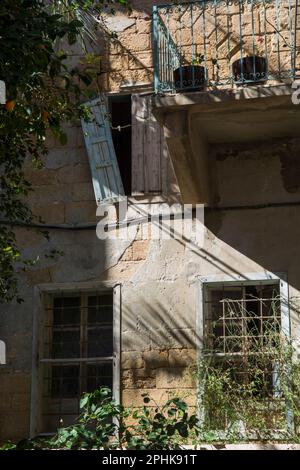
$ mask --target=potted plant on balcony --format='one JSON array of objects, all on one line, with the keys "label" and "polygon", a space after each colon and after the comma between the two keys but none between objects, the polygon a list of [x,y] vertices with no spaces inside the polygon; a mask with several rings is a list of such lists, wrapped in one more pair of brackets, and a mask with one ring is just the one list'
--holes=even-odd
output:
[{"label": "potted plant on balcony", "polygon": [[258,83],[266,81],[268,78],[268,64],[267,60],[265,56],[264,40],[263,36],[259,36],[257,43],[254,47],[253,54],[241,58],[232,63],[232,68],[233,76],[235,83],[240,84]]},{"label": "potted plant on balcony", "polygon": [[203,90],[206,83],[207,77],[206,69],[201,64],[204,59],[204,55],[196,54],[190,65],[183,65],[174,70],[173,74],[176,92],[182,92],[199,91]]}]

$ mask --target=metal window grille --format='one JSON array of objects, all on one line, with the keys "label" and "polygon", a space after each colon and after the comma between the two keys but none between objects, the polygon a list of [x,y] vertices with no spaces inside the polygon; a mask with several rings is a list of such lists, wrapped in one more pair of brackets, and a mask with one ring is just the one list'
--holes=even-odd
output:
[{"label": "metal window grille", "polygon": [[[271,284],[257,283],[252,285],[237,284],[233,285],[224,284],[215,286],[207,286],[204,295],[204,336],[205,352],[213,361],[214,367],[227,372],[235,382],[241,385],[250,385],[254,380],[256,384],[255,393],[256,397],[263,403],[268,403],[270,414],[270,427],[278,429],[285,423],[286,415],[285,403],[282,399],[278,367],[275,351],[279,348],[281,336],[281,302],[279,284]],[[207,415],[213,429],[226,429],[227,423],[227,416],[214,416],[208,408]],[[258,415],[261,410],[257,410]]]},{"label": "metal window grille", "polygon": [[42,405],[42,424],[43,432],[55,431],[59,426],[65,426],[73,423],[79,413],[79,406],[80,396],[85,392],[90,392],[101,386],[109,386],[112,390],[113,364],[113,295],[112,290],[104,293],[64,295],[53,295],[49,300],[49,305],[46,309],[46,320],[44,324],[42,355],[40,360],[43,370]]},{"label": "metal window grille", "polygon": [[217,287],[208,287],[206,292],[205,305],[205,318],[206,348],[220,355],[233,355],[237,356],[253,354],[259,354],[261,350],[265,351],[268,346],[272,348],[279,339],[280,333],[281,319],[279,285],[265,285],[261,284],[250,286],[228,286],[224,285]]}]

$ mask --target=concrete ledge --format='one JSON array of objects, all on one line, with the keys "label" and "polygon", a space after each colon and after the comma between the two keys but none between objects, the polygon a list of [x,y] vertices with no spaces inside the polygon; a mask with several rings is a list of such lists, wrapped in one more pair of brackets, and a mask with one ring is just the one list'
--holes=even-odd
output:
[{"label": "concrete ledge", "polygon": [[153,99],[153,105],[157,110],[159,112],[161,108],[168,108],[168,110],[186,107],[201,105],[202,112],[204,110],[203,105],[211,105],[217,103],[222,103],[263,98],[286,97],[291,95],[293,90],[292,90],[291,85],[281,84],[276,85],[261,85],[233,88],[209,89],[199,92],[181,93],[165,95],[156,95]]}]

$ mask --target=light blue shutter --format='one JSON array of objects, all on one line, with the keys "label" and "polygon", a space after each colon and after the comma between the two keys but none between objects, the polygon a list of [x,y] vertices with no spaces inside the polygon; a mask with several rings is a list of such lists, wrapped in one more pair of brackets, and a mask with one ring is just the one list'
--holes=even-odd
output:
[{"label": "light blue shutter", "polygon": [[119,200],[120,196],[124,196],[124,191],[120,173],[116,156],[112,139],[108,112],[104,97],[100,97],[92,101],[84,104],[90,108],[92,116],[91,122],[87,122],[82,119],[81,122],[88,156],[90,165],[93,183],[94,191],[97,203],[109,201]]}]

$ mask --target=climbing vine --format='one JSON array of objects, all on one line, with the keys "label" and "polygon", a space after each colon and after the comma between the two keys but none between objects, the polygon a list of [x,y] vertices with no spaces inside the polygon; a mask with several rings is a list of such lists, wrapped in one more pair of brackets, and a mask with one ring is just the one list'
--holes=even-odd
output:
[{"label": "climbing vine", "polygon": [[[69,67],[66,48],[82,41],[95,15],[99,15],[105,5],[126,4],[125,0],[109,0],[105,2],[82,1],[74,2],[68,0],[48,2],[44,0],[0,0],[0,80],[6,84],[6,102],[0,106],[0,302],[8,302],[14,299],[22,301],[18,294],[16,269],[25,268],[32,260],[22,260],[13,228],[15,224],[28,224],[34,220],[34,215],[26,203],[26,199],[32,189],[30,183],[24,176],[24,163],[26,159],[33,166],[40,166],[42,157],[47,153],[46,136],[50,131],[64,145],[68,139],[63,129],[64,123],[85,115],[85,109],[81,105],[95,76],[95,69],[90,59],[79,67]],[[93,24],[94,31],[96,27],[95,20]]]}]

